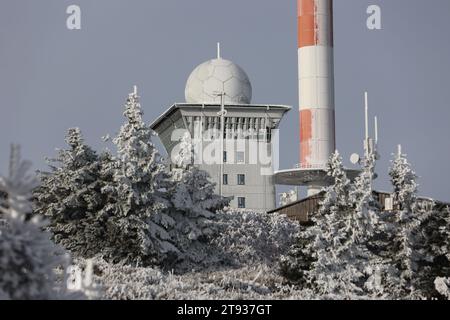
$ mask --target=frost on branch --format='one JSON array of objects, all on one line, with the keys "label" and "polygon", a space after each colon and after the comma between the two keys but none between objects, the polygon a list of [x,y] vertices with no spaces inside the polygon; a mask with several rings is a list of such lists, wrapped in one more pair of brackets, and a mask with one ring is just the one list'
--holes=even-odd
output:
[{"label": "frost on branch", "polygon": [[186,273],[179,275],[169,272],[163,272],[157,269],[149,268],[136,268],[128,266],[113,265],[100,261],[96,261],[99,271],[97,280],[101,280],[105,287],[107,299],[134,300],[192,300],[196,299],[215,300],[238,300],[242,299],[251,300],[286,299],[312,299],[313,297],[306,291],[283,284],[283,279],[271,266],[261,265],[251,265],[236,269],[223,269],[219,268],[201,272]]},{"label": "frost on branch", "polygon": [[170,233],[176,223],[167,211],[170,205],[170,201],[167,194],[167,190],[170,186],[170,180],[160,155],[152,141],[152,137],[156,134],[144,122],[142,118],[143,114],[137,93],[129,93],[124,114],[126,121],[113,141],[117,148],[117,168],[114,172],[114,186],[104,191],[117,199],[116,203],[109,206],[108,212],[111,217],[109,220],[111,229],[107,231],[115,237],[115,250],[113,247],[111,254],[115,256],[122,257],[125,261],[142,264],[158,264],[166,260],[177,260],[180,252],[173,242]]},{"label": "frost on branch", "polygon": [[217,221],[219,228],[219,233],[212,241],[211,245],[219,252],[225,264],[239,266],[246,265],[261,264],[276,265],[281,255],[286,254],[299,230],[299,224],[283,215],[262,213],[249,210],[230,209],[218,213],[217,217]]},{"label": "frost on branch", "polygon": [[394,190],[394,204],[397,209],[394,214],[393,221],[395,232],[390,242],[394,252],[392,252],[393,262],[399,273],[399,282],[395,294],[402,295],[418,296],[417,287],[419,266],[420,262],[423,258],[419,249],[421,225],[427,215],[420,210],[417,201],[417,185],[416,181],[417,177],[407,160],[405,155],[399,152],[393,161],[389,173]]},{"label": "frost on branch", "polygon": [[437,277],[434,282],[436,290],[443,296],[450,300],[450,278],[443,278]]},{"label": "frost on branch", "polygon": [[48,230],[52,232],[54,240],[72,252],[75,256],[90,257],[99,253],[104,246],[106,217],[101,211],[107,204],[108,199],[102,192],[102,188],[106,187],[111,184],[111,175],[104,174],[104,170],[112,161],[108,154],[97,155],[90,147],[85,144],[79,128],[68,129],[65,140],[69,148],[59,150],[56,158],[48,160],[51,172],[40,172],[41,184],[34,192],[35,199],[34,204],[34,212],[49,219]]},{"label": "frost on branch", "polygon": [[[304,286],[311,289],[316,295],[331,298],[349,299],[367,295],[365,284],[368,280],[377,266],[377,257],[371,252],[367,246],[378,228],[377,209],[373,204],[372,191],[371,186],[375,159],[371,156],[364,164],[360,175],[353,184],[348,180],[340,155],[336,152],[331,157],[327,166],[327,172],[333,181],[332,185],[324,189],[324,197],[319,212],[313,219],[313,226],[301,230],[296,243],[292,246],[288,255],[283,257],[281,261],[282,271],[287,278],[298,281]],[[368,269],[371,264],[374,268],[372,270]]]}]

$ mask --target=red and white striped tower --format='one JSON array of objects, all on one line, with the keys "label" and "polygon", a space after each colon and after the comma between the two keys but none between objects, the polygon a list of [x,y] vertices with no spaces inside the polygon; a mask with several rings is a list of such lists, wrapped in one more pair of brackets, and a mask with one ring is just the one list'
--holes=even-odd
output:
[{"label": "red and white striped tower", "polygon": [[[332,183],[332,179],[328,177],[325,169],[326,165],[336,146],[335,139],[334,81],[333,40],[333,0],[298,0],[298,52],[299,86],[300,134],[300,163],[297,168],[277,171],[275,175],[276,184],[285,185],[306,186],[309,196],[319,193],[323,187]],[[348,177],[353,180],[359,173],[355,170],[346,170]]]},{"label": "red and white striped tower", "polygon": [[300,169],[324,169],[329,158],[335,150],[335,122],[334,99],[334,73],[333,50],[333,0],[298,0],[298,51],[299,85],[300,133]]}]

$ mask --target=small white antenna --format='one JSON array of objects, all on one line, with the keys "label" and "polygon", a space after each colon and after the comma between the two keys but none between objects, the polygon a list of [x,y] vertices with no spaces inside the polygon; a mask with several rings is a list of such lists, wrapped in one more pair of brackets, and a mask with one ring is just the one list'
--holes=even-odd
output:
[{"label": "small white antenna", "polygon": [[136,90],[138,90],[136,85],[134,85],[134,93],[136,96],[138,91]]},{"label": "small white antenna", "polygon": [[378,119],[376,115],[374,119],[375,137],[375,143],[378,144]]},{"label": "small white antenna", "polygon": [[398,146],[398,156],[400,157],[402,154],[402,146],[400,143]]},{"label": "small white antenna", "polygon": [[365,92],[365,138],[367,142],[369,138],[369,129],[368,112],[369,107],[368,104],[368,92]]},{"label": "small white antenna", "polygon": [[217,44],[217,59],[221,59],[221,46],[219,41]]}]

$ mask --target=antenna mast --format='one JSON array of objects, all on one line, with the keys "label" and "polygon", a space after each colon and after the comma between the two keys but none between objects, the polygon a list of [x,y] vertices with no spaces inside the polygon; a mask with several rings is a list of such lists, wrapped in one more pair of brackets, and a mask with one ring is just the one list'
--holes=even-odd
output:
[{"label": "antenna mast", "polygon": [[370,147],[369,128],[369,119],[368,112],[369,114],[368,97],[368,93],[366,90],[365,95],[365,138],[364,142],[365,156],[368,157],[370,153]]},{"label": "antenna mast", "polygon": [[375,145],[379,144],[378,143],[378,118],[376,115],[374,119],[375,136]]}]

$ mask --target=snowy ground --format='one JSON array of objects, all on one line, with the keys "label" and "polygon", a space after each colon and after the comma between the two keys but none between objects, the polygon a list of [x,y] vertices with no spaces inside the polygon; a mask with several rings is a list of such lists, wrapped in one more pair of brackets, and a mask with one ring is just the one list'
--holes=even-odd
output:
[{"label": "snowy ground", "polygon": [[234,269],[215,270],[190,273],[179,275],[150,268],[135,268],[127,266],[113,266],[101,261],[96,261],[95,276],[96,281],[103,283],[104,299],[162,299],[183,300],[204,299],[208,300],[225,299],[303,299],[307,298],[304,292],[286,284],[282,277],[277,274],[272,268],[266,265],[256,265],[252,267],[245,267]]}]

